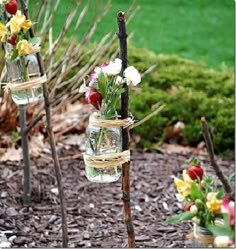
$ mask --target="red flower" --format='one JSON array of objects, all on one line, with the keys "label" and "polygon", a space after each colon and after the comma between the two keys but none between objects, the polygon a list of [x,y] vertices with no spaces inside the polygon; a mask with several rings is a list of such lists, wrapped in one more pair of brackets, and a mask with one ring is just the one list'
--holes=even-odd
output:
[{"label": "red flower", "polygon": [[17,34],[16,36],[16,34],[12,34],[12,36],[6,41],[9,43],[14,46],[16,45]]},{"label": "red flower", "polygon": [[5,5],[5,10],[12,15],[16,15],[15,14],[17,11],[17,1],[15,0],[11,0],[6,4]]},{"label": "red flower", "polygon": [[203,167],[202,169],[201,164],[199,160],[197,159],[193,159],[190,163],[191,166],[189,167],[187,171],[190,178],[193,180],[197,179],[202,180],[204,172]]},{"label": "red flower", "polygon": [[98,111],[101,107],[102,99],[102,96],[95,88],[91,87],[87,87],[88,91],[87,90],[85,100],[88,104],[92,104]]},{"label": "red flower", "polygon": [[184,211],[190,211],[191,206],[194,205],[194,202],[190,203],[185,204],[184,209]]}]

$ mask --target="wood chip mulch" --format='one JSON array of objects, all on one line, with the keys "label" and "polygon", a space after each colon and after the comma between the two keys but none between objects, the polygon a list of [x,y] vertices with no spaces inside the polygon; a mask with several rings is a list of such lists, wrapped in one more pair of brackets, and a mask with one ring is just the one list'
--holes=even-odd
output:
[{"label": "wood chip mulch", "polygon": [[[131,167],[131,199],[133,223],[135,230],[137,247],[148,248],[162,248],[169,247],[176,248],[191,247],[191,242],[184,237],[191,232],[192,227],[189,222],[183,222],[176,225],[166,225],[162,222],[169,216],[181,211],[181,204],[177,202],[175,195],[176,191],[173,184],[173,176],[180,176],[181,172],[191,155],[182,154],[153,152],[145,153],[133,152]],[[52,162],[42,157],[31,160],[32,184],[32,207],[24,207],[22,203],[23,187],[23,162],[0,162],[0,231],[8,231],[7,237],[15,235],[12,247],[61,247],[62,243],[61,234],[61,225],[59,199],[55,192],[56,186],[56,181]],[[86,179],[83,162],[80,156],[69,157],[80,153],[74,149],[60,153],[63,179],[67,203],[69,242],[69,247],[99,247],[104,248],[127,247],[127,235],[123,220],[121,180],[108,184],[99,184],[90,182]],[[217,159],[224,172],[228,175],[234,172],[234,162]],[[198,156],[203,162],[208,173],[215,177],[206,155]]]}]

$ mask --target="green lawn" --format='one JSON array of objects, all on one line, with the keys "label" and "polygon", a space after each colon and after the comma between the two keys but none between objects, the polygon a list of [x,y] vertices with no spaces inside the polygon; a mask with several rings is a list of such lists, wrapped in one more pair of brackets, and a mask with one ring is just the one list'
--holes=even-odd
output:
[{"label": "green lawn", "polygon": [[[135,32],[130,42],[137,47],[149,49],[158,53],[177,54],[185,58],[192,59],[199,61],[204,61],[212,67],[219,68],[223,63],[233,68],[234,62],[234,0],[137,0],[135,4],[140,6],[140,10],[132,21],[128,26],[128,33]],[[117,32],[116,17],[116,13],[121,10],[126,12],[133,0],[112,0],[112,7],[109,13],[98,27],[93,41],[98,41],[106,32]],[[91,0],[90,8],[87,16],[78,34],[79,40],[88,27],[89,23],[96,14],[103,10],[106,0]],[[71,6],[73,8],[75,0],[62,0],[61,5],[56,17],[56,21],[54,24],[54,34],[58,33],[67,14]],[[89,1],[83,0],[83,5]],[[34,0],[29,3],[33,4]]]}]

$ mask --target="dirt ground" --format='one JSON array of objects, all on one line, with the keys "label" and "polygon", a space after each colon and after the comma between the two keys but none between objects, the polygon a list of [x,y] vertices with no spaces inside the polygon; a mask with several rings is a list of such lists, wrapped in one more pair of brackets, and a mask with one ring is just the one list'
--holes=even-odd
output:
[{"label": "dirt ground", "polygon": [[[191,247],[191,242],[185,239],[185,235],[190,232],[192,228],[190,222],[185,222],[174,225],[164,225],[163,221],[169,216],[182,210],[181,206],[176,200],[172,176],[180,174],[186,163],[193,155],[186,153],[169,153],[158,151],[151,152],[133,152],[131,166],[131,194],[132,214],[137,247],[147,248],[168,247],[176,248]],[[13,161],[0,162],[0,231],[7,231],[7,237],[16,236],[11,247],[61,247],[61,230],[60,209],[58,197],[55,192],[56,182],[53,165],[49,154],[31,160],[32,204],[29,208],[23,206],[22,202],[23,188],[23,161]],[[104,248],[127,247],[127,234],[123,223],[121,183],[121,179],[114,183],[100,184],[89,182],[86,178],[81,154],[77,148],[70,148],[67,150],[63,149],[59,152],[67,204],[69,239],[69,247],[99,247]],[[228,175],[234,171],[234,161],[217,159],[223,170]],[[208,174],[214,176],[207,155],[200,155],[201,159]]]}]

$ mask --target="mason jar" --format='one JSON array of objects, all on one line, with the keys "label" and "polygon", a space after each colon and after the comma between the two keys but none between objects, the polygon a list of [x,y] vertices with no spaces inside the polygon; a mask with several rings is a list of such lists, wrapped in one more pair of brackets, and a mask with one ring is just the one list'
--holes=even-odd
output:
[{"label": "mason jar", "polygon": [[[35,54],[31,54],[25,56],[17,57],[13,60],[7,56],[6,62],[7,72],[7,76],[8,82],[12,83],[13,84],[22,84],[22,83],[36,79],[40,77],[40,71],[37,58]],[[12,89],[11,92],[13,101],[18,105],[22,105],[35,102],[42,98],[43,96],[43,90],[42,85],[36,85],[38,86],[33,86],[27,89],[21,90],[16,90]],[[9,51],[9,46],[7,49],[8,53]]]},{"label": "mason jar", "polygon": [[214,236],[210,230],[204,227],[194,224],[194,237],[192,243],[192,247],[195,248],[209,248],[213,247],[214,240]]},{"label": "mason jar", "polygon": [[[110,128],[100,127],[89,124],[86,130],[86,149],[85,154],[91,156],[97,156],[108,155],[116,153],[122,152],[122,129],[119,127],[108,127]],[[113,167],[109,166],[110,167],[93,167],[85,164],[85,168],[86,176],[89,181],[96,182],[104,183],[115,182],[120,178],[122,170],[122,165],[118,165]],[[101,119],[105,119],[105,117],[101,117]]]}]

